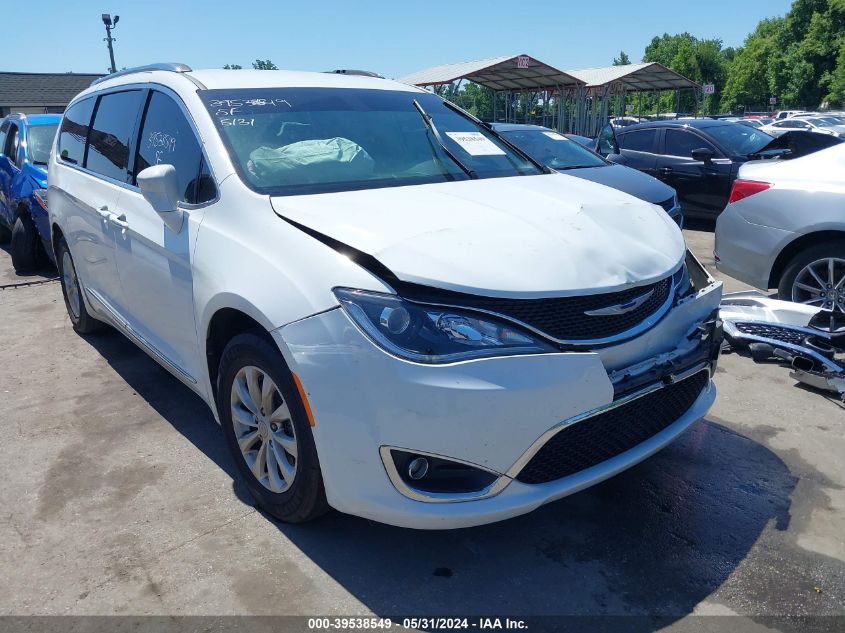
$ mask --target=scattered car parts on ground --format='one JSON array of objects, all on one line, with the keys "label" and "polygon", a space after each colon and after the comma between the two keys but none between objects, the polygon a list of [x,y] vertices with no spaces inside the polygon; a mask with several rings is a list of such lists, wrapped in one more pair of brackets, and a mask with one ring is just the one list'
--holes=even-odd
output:
[{"label": "scattered car parts on ground", "polygon": [[791,377],[814,388],[834,392],[845,401],[845,318],[829,310],[771,298],[757,291],[724,294],[720,307],[719,315],[722,322],[726,341],[733,349],[746,349],[752,358],[758,362],[774,359],[784,362],[792,368]]}]

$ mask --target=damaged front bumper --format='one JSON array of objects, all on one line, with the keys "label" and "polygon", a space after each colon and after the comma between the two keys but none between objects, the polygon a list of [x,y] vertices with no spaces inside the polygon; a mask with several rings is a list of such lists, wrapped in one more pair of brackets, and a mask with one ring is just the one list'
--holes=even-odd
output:
[{"label": "damaged front bumper", "polygon": [[[717,394],[711,379],[722,333],[715,315],[721,296],[721,283],[714,281],[690,255],[687,262],[691,285],[657,324],[633,339],[593,350],[484,358],[439,365],[416,363],[395,357],[373,344],[342,310],[331,310],[279,328],[272,333],[291,368],[305,389],[315,420],[313,432],[329,503],[338,510],[399,526],[432,529],[466,527],[517,516],[603,480],[635,464],[667,445],[708,412]],[[426,457],[431,465],[451,469],[463,487],[429,486],[405,476],[414,456]],[[590,443],[570,453],[581,458],[589,449],[597,453],[573,470],[568,458],[560,453],[562,439],[592,430],[606,437],[626,440]]]}]

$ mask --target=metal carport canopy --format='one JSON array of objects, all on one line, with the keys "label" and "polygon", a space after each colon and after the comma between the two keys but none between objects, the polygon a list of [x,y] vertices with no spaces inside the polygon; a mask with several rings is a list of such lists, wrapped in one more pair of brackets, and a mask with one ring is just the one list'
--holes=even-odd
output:
[{"label": "metal carport canopy", "polygon": [[658,63],[643,63],[617,66],[612,66],[566,71],[567,74],[575,77],[582,81],[590,88],[597,88],[612,84],[621,85],[627,92],[638,92],[681,89],[686,88],[700,88],[699,84],[681,75]]},{"label": "metal carport canopy", "polygon": [[448,84],[460,79],[464,79],[496,91],[536,91],[579,86],[586,83],[568,73],[557,69],[527,55],[513,55],[438,66],[416,72],[401,78],[398,81],[422,87]]}]

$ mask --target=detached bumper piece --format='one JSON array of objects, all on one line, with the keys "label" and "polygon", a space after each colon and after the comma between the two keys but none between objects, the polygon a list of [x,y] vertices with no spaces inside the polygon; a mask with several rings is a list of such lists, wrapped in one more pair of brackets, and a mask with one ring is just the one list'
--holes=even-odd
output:
[{"label": "detached bumper piece", "polygon": [[732,348],[747,349],[753,360],[760,362],[775,359],[790,365],[792,378],[811,387],[836,393],[845,401],[845,319],[832,312],[800,304],[772,299],[755,291],[725,295],[719,308],[725,336]]},{"label": "detached bumper piece", "polygon": [[644,442],[669,426],[685,414],[709,384],[710,377],[709,368],[703,368],[690,376],[667,385],[657,385],[643,394],[633,395],[614,402],[608,409],[573,421],[548,440],[530,460],[515,478],[519,481],[529,484],[541,484],[559,479],[596,465],[623,453]]}]

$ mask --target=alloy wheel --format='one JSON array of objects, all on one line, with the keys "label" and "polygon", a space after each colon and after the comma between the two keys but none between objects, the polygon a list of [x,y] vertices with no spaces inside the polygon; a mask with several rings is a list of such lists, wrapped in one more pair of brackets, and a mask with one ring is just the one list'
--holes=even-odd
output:
[{"label": "alloy wheel", "polygon": [[[792,301],[818,307],[836,313],[845,314],[845,259],[833,257],[828,257],[811,262],[800,270],[795,279],[792,289]],[[831,318],[833,324],[835,316]]]},{"label": "alloy wheel", "polygon": [[298,448],[296,434],[288,405],[284,400],[280,391],[269,375],[261,369],[250,365],[240,369],[236,375],[231,388],[231,416],[236,439],[242,455],[248,467],[257,480],[271,492],[280,493],[289,489],[296,477]]},{"label": "alloy wheel", "polygon": [[69,252],[65,250],[62,257],[62,274],[63,282],[69,306],[75,320],[80,318],[80,305],[81,299],[78,281],[74,266]]}]

